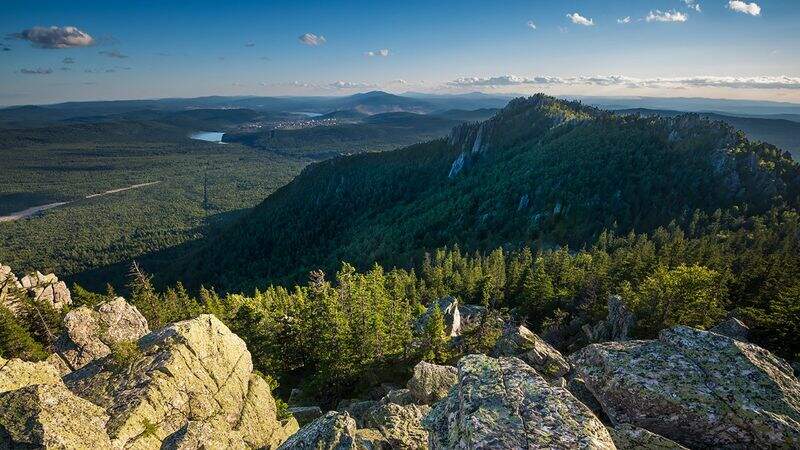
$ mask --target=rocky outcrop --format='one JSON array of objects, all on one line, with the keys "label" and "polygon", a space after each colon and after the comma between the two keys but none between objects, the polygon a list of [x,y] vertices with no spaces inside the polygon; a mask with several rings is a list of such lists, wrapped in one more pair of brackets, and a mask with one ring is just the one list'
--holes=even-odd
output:
[{"label": "rocky outcrop", "polygon": [[378,404],[381,405],[390,403],[394,403],[400,405],[407,405],[413,403],[415,401],[409,389],[396,389],[388,392],[384,397],[379,400]]},{"label": "rocky outcrop", "polygon": [[387,403],[373,408],[368,411],[365,421],[367,426],[378,431],[392,448],[405,449],[418,449],[427,448],[428,440],[428,432],[422,427],[421,422],[423,418],[430,410],[430,406],[410,404],[402,406],[394,403]]},{"label": "rocky outcrop", "polygon": [[606,428],[589,410],[565,389],[552,386],[532,368],[519,359],[514,357],[494,359],[483,355],[468,355],[459,361],[458,381],[446,399],[436,404],[423,421],[424,427],[430,432],[429,443],[431,449],[571,448],[613,449],[614,445]]},{"label": "rocky outcrop", "polygon": [[546,378],[552,380],[564,376],[570,369],[569,365],[560,352],[551,346],[524,326],[507,327],[493,349],[492,356],[498,357],[505,356],[516,356],[530,365],[540,374]]},{"label": "rocky outcrop", "polygon": [[348,400],[340,402],[337,406],[337,411],[342,412],[346,412],[355,420],[358,427],[360,428],[365,426],[365,417],[368,410],[376,405],[377,401],[367,400]]},{"label": "rocky outcrop", "polygon": [[447,396],[450,389],[457,381],[457,369],[454,367],[437,365],[422,361],[414,367],[414,372],[412,378],[408,381],[407,385],[410,395],[417,403],[424,404],[431,404]]},{"label": "rocky outcrop", "polygon": [[687,448],[669,439],[646,430],[626,424],[622,424],[614,428],[609,428],[608,430],[617,448],[621,450],[688,450]]},{"label": "rocky outcrop", "polygon": [[48,384],[59,385],[63,383],[57,370],[51,364],[44,362],[30,362],[17,359],[6,360],[0,357],[0,393],[15,390],[32,385]]},{"label": "rocky outcrop", "polygon": [[709,331],[727,336],[739,341],[747,342],[749,337],[749,328],[741,321],[733,317],[731,317],[713,327]]},{"label": "rocky outcrop", "polygon": [[36,384],[0,394],[0,448],[33,448],[56,449],[111,448],[111,443],[104,429],[109,418],[101,408],[76,396],[60,384]]},{"label": "rocky outcrop", "polygon": [[[276,419],[276,406],[268,385],[261,377],[253,373],[251,357],[244,343],[213,315],[203,315],[195,319],[179,322],[143,337],[139,342],[140,353],[121,362],[112,355],[93,362],[65,377],[68,387],[81,396],[104,408],[110,416],[106,429],[115,448],[158,448],[165,442],[171,442],[182,429],[187,437],[180,442],[193,442],[209,430],[214,431],[213,442],[243,442],[250,448],[274,447],[275,436],[291,433]],[[201,422],[211,425],[199,427],[190,422]]]},{"label": "rocky outcrop", "polygon": [[305,426],[289,438],[280,446],[278,450],[344,450],[356,448],[356,421],[345,412],[331,411]]},{"label": "rocky outcrop", "polygon": [[787,363],[761,348],[720,334],[682,327],[661,331],[658,340],[618,342],[591,345],[571,356],[570,361],[578,375],[598,400],[614,424],[630,424],[650,431],[690,447],[793,447],[800,441],[800,384]]},{"label": "rocky outcrop", "polygon": [[425,312],[418,319],[415,327],[418,332],[422,330],[429,319],[434,309],[436,304],[438,304],[444,320],[445,326],[445,333],[451,337],[456,337],[461,335],[462,331],[470,326],[475,324],[479,321],[485,310],[482,306],[461,304],[458,299],[448,296],[440,299],[430,304]]},{"label": "rocky outcrop", "polygon": [[606,318],[593,326],[588,324],[584,325],[582,329],[587,339],[590,343],[612,341],[624,341],[629,339],[630,333],[635,324],[635,318],[633,312],[629,310],[620,296],[616,295],[611,295],[608,300],[608,313]]},{"label": "rocky outcrop", "polygon": [[57,339],[55,346],[56,354],[51,359],[54,365],[58,365],[63,373],[78,369],[95,360],[109,355],[116,344],[127,342],[136,342],[149,332],[147,321],[135,306],[128,304],[121,296],[113,300],[102,304],[96,310],[86,307],[81,307],[71,311],[65,316],[64,323],[65,333]]},{"label": "rocky outcrop", "polygon": [[190,421],[175,433],[164,441],[162,449],[181,450],[205,450],[218,449],[245,450],[248,448],[241,436],[231,432],[230,427],[227,423],[221,420],[216,420],[212,422]]},{"label": "rocky outcrop", "polygon": [[19,279],[15,276],[10,267],[0,264],[0,303],[13,313],[18,314],[20,307],[21,296],[26,295],[35,300],[47,303],[56,310],[60,310],[72,303],[70,292],[64,282],[59,280],[53,273],[45,275],[37,271]]},{"label": "rocky outcrop", "polygon": [[296,406],[294,407],[289,407],[288,410],[301,426],[311,422],[321,416],[322,416],[322,409],[318,406]]}]

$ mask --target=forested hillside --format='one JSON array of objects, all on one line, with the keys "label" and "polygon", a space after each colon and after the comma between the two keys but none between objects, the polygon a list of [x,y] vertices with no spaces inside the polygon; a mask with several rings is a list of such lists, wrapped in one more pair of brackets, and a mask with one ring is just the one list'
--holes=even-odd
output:
[{"label": "forested hillside", "polygon": [[567,245],[576,249],[594,242],[605,229],[624,235],[631,231],[648,233],[673,222],[688,230],[696,213],[729,215],[735,227],[772,209],[796,208],[800,191],[800,169],[788,156],[770,144],[752,144],[729,126],[690,114],[671,118],[623,116],[540,95],[516,100],[489,121],[455,128],[449,137],[390,153],[357,155],[314,164],[229,229],[208,239],[208,245],[190,259],[183,273],[195,283],[210,283],[227,290],[251,289],[273,281],[301,281],[311,269],[333,269],[343,260],[363,268],[374,262],[409,267],[420,262],[424,251],[455,243],[469,251],[530,245],[539,248]]}]

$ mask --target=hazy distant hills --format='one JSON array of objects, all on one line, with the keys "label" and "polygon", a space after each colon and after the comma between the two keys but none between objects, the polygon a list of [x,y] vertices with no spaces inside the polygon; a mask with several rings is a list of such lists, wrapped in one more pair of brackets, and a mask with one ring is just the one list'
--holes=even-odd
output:
[{"label": "hazy distant hills", "polygon": [[543,96],[515,100],[485,123],[458,125],[448,137],[396,151],[336,158],[309,166],[292,182],[277,191],[232,227],[209,239],[199,254],[194,254],[182,274],[227,289],[247,289],[277,280],[299,280],[316,267],[331,269],[344,260],[364,266],[376,261],[386,265],[410,266],[421,257],[423,251],[457,243],[465,250],[486,250],[502,246],[568,244],[575,249],[594,240],[603,229],[615,229],[619,233],[651,231],[672,221],[689,222],[693,211],[711,212],[734,207],[751,215],[782,206],[797,207],[800,190],[800,167],[774,146],[749,142],[727,125],[690,114],[667,118],[616,114]]}]

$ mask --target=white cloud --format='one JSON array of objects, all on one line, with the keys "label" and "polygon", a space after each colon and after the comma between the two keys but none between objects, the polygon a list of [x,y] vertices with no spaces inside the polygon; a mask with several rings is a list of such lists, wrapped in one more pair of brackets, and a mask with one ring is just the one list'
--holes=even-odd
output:
[{"label": "white cloud", "polygon": [[572,23],[584,26],[593,26],[594,24],[593,19],[588,18],[584,17],[576,12],[575,13],[566,15],[572,22]]},{"label": "white cloud", "polygon": [[379,87],[375,84],[363,82],[359,82],[345,81],[340,80],[329,84],[328,83],[327,87],[335,89],[353,89],[372,88]]},{"label": "white cloud", "polygon": [[535,30],[538,28],[532,20],[528,20],[526,24],[527,27],[533,30]]},{"label": "white cloud", "polygon": [[696,0],[683,0],[687,7],[696,11],[697,12],[701,12],[701,8],[699,2],[698,4]]},{"label": "white cloud", "polygon": [[50,49],[59,49],[88,46],[94,44],[95,40],[87,33],[73,26],[59,27],[56,26],[46,27],[37,26],[17,33],[8,34],[8,38],[25,40],[29,41],[34,47]]},{"label": "white cloud", "polygon": [[627,24],[631,22],[631,17],[629,16],[625,16],[627,17],[617,19],[617,23],[620,24]]},{"label": "white cloud", "polygon": [[743,89],[781,89],[800,90],[800,77],[783,76],[741,77],[705,76],[666,78],[637,78],[618,75],[586,76],[564,77],[545,76],[523,77],[512,75],[503,75],[494,77],[469,77],[459,78],[447,83],[450,87],[465,88],[485,87],[490,88],[509,86],[536,85],[584,85],[607,86],[621,86],[631,88],[674,88],[701,87]]},{"label": "white cloud", "polygon": [[312,46],[319,46],[326,43],[326,38],[320,34],[319,36],[312,33],[306,33],[298,37],[298,39],[302,44]]},{"label": "white cloud", "polygon": [[365,52],[365,56],[370,57],[376,57],[374,56],[383,57],[387,57],[390,55],[390,51],[387,49],[379,49],[381,50],[371,51]]},{"label": "white cloud", "polygon": [[761,12],[761,8],[756,2],[749,3],[739,0],[729,0],[727,7],[732,10],[738,12],[754,16],[759,16]]},{"label": "white cloud", "polygon": [[684,22],[688,20],[688,16],[681,12],[675,10],[663,12],[659,10],[651,11],[649,13],[644,19],[648,22]]}]

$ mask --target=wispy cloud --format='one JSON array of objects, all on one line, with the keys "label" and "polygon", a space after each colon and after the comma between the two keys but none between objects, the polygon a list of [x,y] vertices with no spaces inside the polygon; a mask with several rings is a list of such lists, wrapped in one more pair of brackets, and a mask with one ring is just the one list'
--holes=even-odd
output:
[{"label": "wispy cloud", "polygon": [[35,47],[49,49],[59,49],[88,46],[94,44],[95,40],[87,33],[73,26],[60,27],[56,26],[46,27],[37,26],[32,28],[24,30],[20,32],[7,35],[9,38],[29,41]]},{"label": "wispy cloud", "polygon": [[126,55],[123,54],[117,50],[112,50],[108,51],[102,51],[98,52],[99,54],[112,58],[124,59],[129,57],[130,56]]},{"label": "wispy cloud", "polygon": [[575,13],[565,15],[575,24],[585,26],[593,26],[594,24],[593,19],[584,17],[577,12],[573,12]]},{"label": "wispy cloud", "polygon": [[617,19],[617,23],[620,24],[629,24],[631,21],[632,20],[630,16],[625,16],[627,17]]},{"label": "wispy cloud", "polygon": [[45,75],[52,74],[53,70],[49,68],[37,68],[33,69],[23,68],[19,70],[19,73],[29,75]]},{"label": "wispy cloud", "polygon": [[650,12],[644,19],[648,22],[686,22],[688,19],[688,15],[678,11],[674,10],[670,11],[665,11],[655,10]]},{"label": "wispy cloud", "polygon": [[298,37],[299,42],[305,45],[312,46],[319,46],[327,42],[324,36],[311,33],[306,33]]},{"label": "wispy cloud", "polygon": [[739,0],[729,0],[727,7],[732,10],[738,12],[746,14],[753,16],[759,16],[761,12],[761,8],[756,2],[749,3]]},{"label": "wispy cloud", "polygon": [[369,51],[365,52],[365,56],[370,57],[387,57],[390,55],[390,51],[387,49],[379,49],[381,50]]},{"label": "wispy cloud", "polygon": [[364,82],[342,81],[341,80],[328,84],[327,87],[335,89],[354,89],[375,88],[379,86],[376,84]]},{"label": "wispy cloud", "polygon": [[246,47],[254,47],[256,44],[253,42],[248,42],[243,45]]},{"label": "wispy cloud", "polygon": [[696,11],[697,12],[701,12],[701,8],[699,2],[698,4],[696,0],[683,0],[685,4],[688,8]]},{"label": "wispy cloud", "polygon": [[781,89],[800,90],[800,77],[778,76],[746,77],[704,76],[668,78],[638,78],[619,75],[589,76],[562,77],[548,76],[523,77],[512,75],[504,75],[493,77],[470,77],[460,78],[446,83],[452,87],[462,87],[466,88],[485,87],[491,88],[509,86],[536,85],[578,85],[619,86],[631,88],[674,88],[701,87],[743,89]]},{"label": "wispy cloud", "polygon": [[531,20],[529,20],[526,22],[526,26],[531,29],[534,30],[538,29],[537,28],[536,24]]}]

